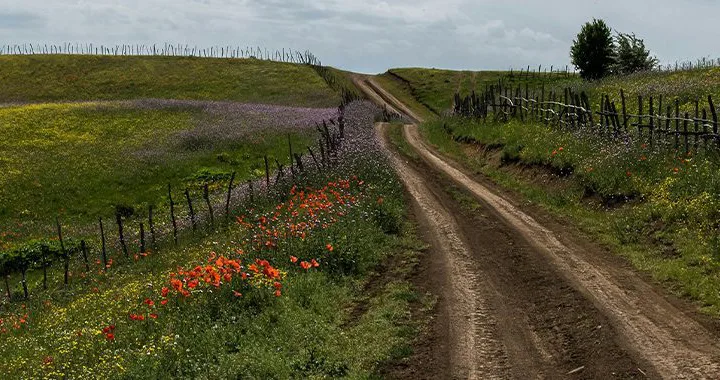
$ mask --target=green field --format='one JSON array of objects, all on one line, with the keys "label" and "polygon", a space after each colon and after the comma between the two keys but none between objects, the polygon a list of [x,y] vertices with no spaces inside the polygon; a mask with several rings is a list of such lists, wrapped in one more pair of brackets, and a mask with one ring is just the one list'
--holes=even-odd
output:
[{"label": "green field", "polygon": [[265,61],[253,59],[219,59],[176,57],[132,57],[50,55],[46,56],[0,56],[0,102],[41,102],[132,99],[145,98],[218,100],[316,107],[331,107],[340,104],[340,96],[326,85],[310,66]]},{"label": "green field", "polygon": [[469,95],[473,90],[481,94],[487,85],[497,84],[501,78],[505,85],[514,86],[520,85],[524,88],[525,84],[535,87],[544,84],[549,87],[567,85],[578,82],[578,78],[574,76],[567,77],[563,74],[544,74],[527,77],[515,73],[511,76],[509,72],[499,71],[461,71],[418,68],[399,68],[390,70],[379,77],[388,80],[392,79],[404,82],[404,92],[410,95],[438,116],[452,107],[455,93],[459,93],[463,96]]},{"label": "green field", "polygon": [[[645,111],[648,110],[648,97],[653,95],[657,111],[659,97],[664,96],[663,115],[666,106],[674,104],[677,99],[680,103],[682,112],[694,113],[694,101],[699,100],[700,109],[708,107],[707,96],[712,95],[715,100],[716,106],[720,97],[720,68],[707,68],[688,71],[641,73],[623,77],[611,77],[595,82],[585,82],[575,75],[567,77],[563,74],[522,75],[516,72],[512,73],[501,71],[461,71],[415,68],[390,69],[377,78],[397,96],[404,97],[407,102],[418,102],[437,116],[452,108],[455,93],[465,96],[474,91],[482,93],[487,85],[497,84],[500,79],[504,85],[514,89],[519,88],[524,92],[526,86],[540,97],[540,89],[544,86],[547,96],[551,90],[558,91],[562,95],[563,89],[568,87],[578,92],[586,92],[595,108],[599,108],[600,97],[606,94],[620,107],[620,89],[625,92],[628,110],[632,113],[637,110],[637,95],[644,95]],[[414,108],[422,111],[421,107]]]},{"label": "green field", "polygon": [[[330,82],[309,66],[253,60],[146,57],[26,56],[0,58],[0,102],[9,103],[0,108],[0,328],[0,371],[5,378],[273,378],[378,377],[387,364],[408,356],[423,321],[415,314],[432,309],[433,300],[417,293],[410,280],[422,248],[411,224],[404,223],[406,208],[401,186],[387,161],[379,153],[364,153],[366,137],[356,142],[351,157],[337,156],[338,165],[307,168],[304,173],[275,177],[275,160],[288,165],[290,143],[296,153],[306,154],[308,145],[317,148],[319,135],[313,125],[335,117],[344,91],[353,86],[341,71],[329,69]],[[187,187],[195,201],[195,213],[208,213],[201,197],[203,186],[209,184],[213,204],[224,200],[230,174],[236,172],[235,185],[247,185],[246,179],[264,183],[264,155],[270,159],[271,190],[237,194],[223,223],[201,220],[200,229],[190,228],[188,210],[182,191]],[[143,254],[138,234],[138,223],[147,221],[148,206],[154,205],[159,241]],[[172,185],[176,216],[182,224],[178,244],[170,236],[167,184]],[[111,216],[118,209],[135,213],[125,219],[128,256],[120,249],[118,228]],[[348,122],[372,132],[373,109],[360,106]],[[108,256],[103,258],[96,218],[104,217]],[[69,257],[59,247],[53,222],[59,216]],[[88,269],[76,246],[79,239],[88,240]]]},{"label": "green field", "polygon": [[269,121],[263,127],[246,125],[247,131],[241,133],[230,131],[231,126],[224,127],[212,114],[203,111],[198,107],[175,107],[168,105],[149,110],[130,104],[49,104],[1,108],[0,113],[0,133],[5,137],[0,143],[0,226],[25,238],[46,232],[56,216],[71,224],[82,223],[113,215],[115,205],[127,205],[141,210],[151,205],[164,205],[168,183],[181,190],[188,187],[197,192],[202,184],[215,181],[227,182],[231,173],[237,172],[237,182],[265,176],[263,158],[266,154],[271,161],[288,162],[288,138],[299,150],[315,141],[315,131],[286,129]]}]

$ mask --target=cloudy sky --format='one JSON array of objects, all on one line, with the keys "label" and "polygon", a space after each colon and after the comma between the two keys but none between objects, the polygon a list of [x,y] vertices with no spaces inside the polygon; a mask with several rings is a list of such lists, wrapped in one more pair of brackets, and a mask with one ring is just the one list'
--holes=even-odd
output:
[{"label": "cloudy sky", "polygon": [[533,0],[312,0],[0,0],[0,44],[86,42],[98,44],[170,42],[202,46],[219,45],[260,46],[275,49],[289,48],[312,51],[327,64],[354,71],[374,73],[394,67],[416,66],[461,69],[502,69],[544,65],[563,66],[569,64],[569,47],[581,24],[593,18],[602,18],[618,31],[636,33],[663,63],[702,57],[720,58],[720,29],[716,20],[720,12],[720,0],[554,0],[541,2]]}]

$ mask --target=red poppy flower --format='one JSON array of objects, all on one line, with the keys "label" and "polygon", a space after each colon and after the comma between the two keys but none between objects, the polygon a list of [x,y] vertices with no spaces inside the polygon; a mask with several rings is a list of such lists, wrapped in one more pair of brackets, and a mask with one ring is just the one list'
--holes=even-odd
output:
[{"label": "red poppy flower", "polygon": [[303,261],[300,264],[300,265],[303,269],[308,270],[311,266],[311,264],[307,262]]},{"label": "red poppy flower", "polygon": [[326,246],[326,249],[331,252],[334,250],[334,246],[333,248],[332,244],[328,243]]},{"label": "red poppy flower", "polygon": [[294,256],[292,256],[291,255],[290,260],[292,263],[296,263],[298,260],[298,258]]},{"label": "red poppy flower", "polygon": [[109,341],[113,341],[115,340],[115,336],[114,333],[107,333],[106,335],[106,339]]},{"label": "red poppy flower", "polygon": [[241,297],[242,295],[243,294],[235,290],[234,290],[232,291],[234,296],[237,297]]}]

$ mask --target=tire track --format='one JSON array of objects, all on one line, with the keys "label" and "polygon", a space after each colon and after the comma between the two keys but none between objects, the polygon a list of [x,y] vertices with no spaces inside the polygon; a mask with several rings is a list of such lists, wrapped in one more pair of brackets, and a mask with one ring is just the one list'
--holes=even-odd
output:
[{"label": "tire track", "polygon": [[[440,204],[419,174],[395,155],[390,155],[392,162],[405,186],[419,207],[432,235],[430,238],[436,251],[442,255],[445,273],[449,274],[446,284],[448,288],[444,291],[448,307],[447,311],[450,340],[449,352],[452,379],[503,379],[508,378],[507,358],[496,336],[496,322],[484,291],[488,288],[472,269],[472,259],[467,246],[461,238],[457,224],[449,211]],[[378,134],[382,134],[382,124],[377,124]],[[387,149],[386,141],[382,139],[383,146]]]},{"label": "tire track", "polygon": [[[428,165],[437,172],[442,173],[482,202],[515,233],[520,236],[561,274],[562,278],[591,302],[594,307],[607,317],[629,351],[652,367],[659,377],[670,379],[720,379],[720,346],[716,336],[670,302],[659,292],[634,272],[623,267],[615,261],[602,258],[606,253],[594,247],[575,241],[575,237],[549,229],[502,197],[496,194],[443,159],[422,141],[416,125],[405,125],[404,136],[413,148]],[[394,97],[368,78],[355,78],[356,84],[376,102],[404,114],[416,122],[423,122],[420,118]],[[417,173],[403,174],[404,170],[413,170],[406,165],[397,167],[406,184],[415,186],[414,197],[424,199],[425,209],[433,210],[426,186],[424,191],[422,181]],[[444,221],[451,216],[442,214],[431,217],[441,225],[452,226]],[[454,253],[459,256],[468,258],[466,249]],[[506,363],[496,369],[506,368],[514,363]],[[485,306],[487,312],[478,314],[493,316]],[[398,159],[394,158],[396,165],[403,165]],[[438,237],[442,237],[444,233],[437,232]],[[483,294],[475,288],[474,293]]]}]

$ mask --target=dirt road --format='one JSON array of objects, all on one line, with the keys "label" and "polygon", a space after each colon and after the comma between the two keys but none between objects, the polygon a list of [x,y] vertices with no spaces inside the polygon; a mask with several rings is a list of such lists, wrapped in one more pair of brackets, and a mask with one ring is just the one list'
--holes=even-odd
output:
[{"label": "dirt road", "polygon": [[[542,221],[514,204],[498,189],[483,179],[466,174],[461,167],[438,154],[422,140],[415,125],[406,125],[403,135],[421,158],[418,162],[406,162],[396,154],[392,155],[396,167],[415,203],[414,207],[426,239],[432,246],[429,261],[439,269],[429,272],[428,289],[439,295],[438,315],[429,340],[433,344],[421,352],[416,368],[410,368],[407,377],[500,378],[582,378],[597,379],[620,378],[720,379],[720,348],[715,334],[696,321],[692,312],[680,307],[655,286],[645,281],[615,256],[574,235],[571,231],[543,216]],[[421,120],[373,82],[359,81],[358,85],[380,104],[386,104],[417,121]],[[449,182],[476,199],[482,206],[479,210],[468,212],[447,192]]]}]

